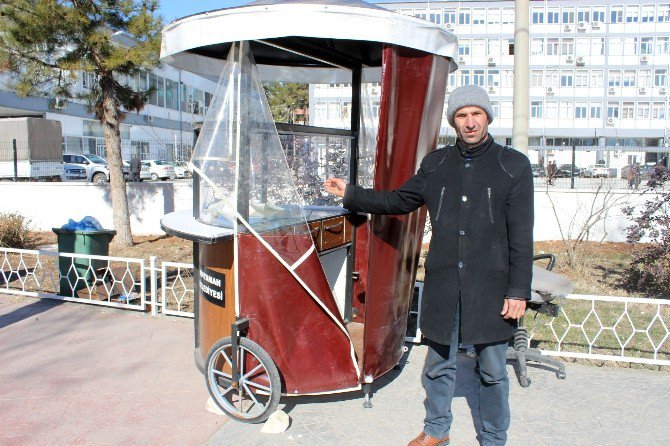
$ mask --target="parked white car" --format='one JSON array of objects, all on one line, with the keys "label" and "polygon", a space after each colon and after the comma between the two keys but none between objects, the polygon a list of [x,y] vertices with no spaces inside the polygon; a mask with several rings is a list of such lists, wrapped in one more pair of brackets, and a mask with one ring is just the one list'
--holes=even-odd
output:
[{"label": "parked white car", "polygon": [[150,178],[154,181],[160,179],[164,181],[170,178],[174,178],[176,176],[175,171],[171,163],[165,160],[144,160],[141,165],[148,167],[150,174]]},{"label": "parked white car", "polygon": [[[63,154],[63,163],[83,168],[86,172],[88,181],[98,183],[109,182],[109,170],[107,160],[94,154]],[[127,168],[124,164],[123,171],[124,179],[128,172]]]},{"label": "parked white car", "polygon": [[[140,177],[139,181],[151,180],[151,173],[148,165],[142,163],[141,166]],[[123,161],[124,171],[124,177],[126,181],[131,181],[130,172],[130,165],[128,161]]]},{"label": "parked white car", "polygon": [[607,178],[609,175],[609,170],[606,165],[602,164],[598,164],[594,165],[591,165],[584,169],[580,172],[582,177],[599,178],[597,177]]},{"label": "parked white car", "polygon": [[175,173],[175,177],[178,178],[191,178],[192,174],[188,167],[187,163],[184,161],[178,161],[172,163]]},{"label": "parked white car", "polygon": [[81,181],[87,181],[87,174],[86,170],[82,167],[74,164],[67,163],[63,163],[63,169],[60,176],[62,182]]}]

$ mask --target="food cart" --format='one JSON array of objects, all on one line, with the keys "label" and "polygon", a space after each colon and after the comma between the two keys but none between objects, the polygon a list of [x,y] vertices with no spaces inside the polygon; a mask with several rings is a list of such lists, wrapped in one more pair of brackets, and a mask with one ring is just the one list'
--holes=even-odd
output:
[{"label": "food cart", "polygon": [[[423,156],[436,147],[449,73],[455,70],[456,38],[448,31],[427,21],[401,15],[361,1],[299,1],[257,2],[238,7],[206,12],[176,20],[163,29],[162,62],[217,80],[218,85],[207,112],[192,156],[194,211],[167,213],[160,223],[166,232],[193,241],[195,276],[195,357],[214,402],[231,417],[246,422],[262,422],[275,410],[281,396],[327,394],[364,389],[368,405],[371,383],[398,364],[403,354],[405,332],[425,223],[425,208],[403,216],[365,216],[349,212],[333,197],[320,190],[320,184],[330,175],[344,175],[349,182],[383,189],[396,188],[414,174]],[[284,81],[317,84],[351,84],[350,128],[336,129],[274,124],[263,89],[263,81]],[[381,88],[378,123],[369,100],[371,88]]]}]

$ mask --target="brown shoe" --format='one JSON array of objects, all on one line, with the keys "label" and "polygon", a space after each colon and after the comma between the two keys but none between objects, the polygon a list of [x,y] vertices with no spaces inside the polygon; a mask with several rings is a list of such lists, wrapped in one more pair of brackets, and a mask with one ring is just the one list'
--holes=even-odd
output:
[{"label": "brown shoe", "polygon": [[448,435],[443,438],[439,439],[428,435],[423,432],[410,442],[407,446],[444,446],[449,445],[450,440]]}]

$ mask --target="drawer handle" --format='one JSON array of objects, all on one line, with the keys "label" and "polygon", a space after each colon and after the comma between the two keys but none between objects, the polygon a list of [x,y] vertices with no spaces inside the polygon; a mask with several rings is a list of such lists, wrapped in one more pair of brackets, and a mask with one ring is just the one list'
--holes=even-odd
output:
[{"label": "drawer handle", "polygon": [[333,233],[341,233],[344,228],[344,222],[340,222],[329,226],[325,226],[323,230]]}]

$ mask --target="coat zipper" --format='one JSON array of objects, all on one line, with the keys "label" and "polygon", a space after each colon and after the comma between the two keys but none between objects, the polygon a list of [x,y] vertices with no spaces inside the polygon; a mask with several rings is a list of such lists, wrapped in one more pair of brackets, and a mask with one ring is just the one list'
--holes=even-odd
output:
[{"label": "coat zipper", "polygon": [[437,222],[439,218],[441,211],[444,193],[445,192],[445,188],[444,185],[441,189],[440,199],[436,216],[435,221]]},{"label": "coat zipper", "polygon": [[494,223],[493,219],[492,202],[492,190],[489,186],[489,188],[487,188],[488,198],[488,205],[489,211],[490,223]]}]

